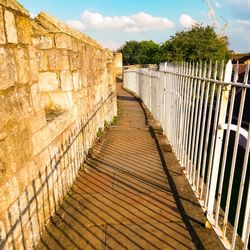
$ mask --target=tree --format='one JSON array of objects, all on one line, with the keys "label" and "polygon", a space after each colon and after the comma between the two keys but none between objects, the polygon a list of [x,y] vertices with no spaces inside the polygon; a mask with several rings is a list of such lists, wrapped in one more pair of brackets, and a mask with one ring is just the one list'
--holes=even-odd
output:
[{"label": "tree", "polygon": [[160,61],[174,61],[178,62],[183,61],[195,61],[218,60],[227,60],[231,57],[231,53],[228,49],[228,37],[219,37],[211,26],[205,26],[197,24],[190,29],[183,31],[178,32],[167,41],[160,47]]},{"label": "tree", "polygon": [[160,48],[159,44],[155,43],[155,42],[151,40],[149,41],[143,41],[139,42],[135,41],[128,41],[117,51],[122,53],[123,55],[123,60],[125,65],[134,64],[154,64],[159,62],[158,54]]},{"label": "tree", "polygon": [[137,58],[136,57],[139,51],[139,43],[140,42],[132,40],[134,41],[129,41],[125,42],[125,44],[117,51],[123,54],[123,61],[125,65],[136,64],[138,64]]}]

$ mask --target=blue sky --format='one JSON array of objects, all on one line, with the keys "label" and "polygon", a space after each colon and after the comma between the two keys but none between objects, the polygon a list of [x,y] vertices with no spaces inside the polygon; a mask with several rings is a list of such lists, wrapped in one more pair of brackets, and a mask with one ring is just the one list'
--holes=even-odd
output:
[{"label": "blue sky", "polygon": [[92,37],[105,46],[111,49],[117,49],[124,41],[135,40],[153,40],[157,42],[163,42],[177,31],[190,27],[195,22],[213,25],[213,20],[212,16],[214,13],[221,33],[229,36],[230,48],[238,52],[250,52],[250,0],[210,0],[211,7],[210,11],[205,0],[160,0],[156,1],[150,0],[87,0],[34,0],[19,0],[20,3],[34,15],[42,11],[54,16]]}]

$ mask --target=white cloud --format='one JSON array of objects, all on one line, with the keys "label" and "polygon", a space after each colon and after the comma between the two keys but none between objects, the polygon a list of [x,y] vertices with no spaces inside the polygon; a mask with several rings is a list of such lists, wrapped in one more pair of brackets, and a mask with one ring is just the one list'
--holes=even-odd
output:
[{"label": "white cloud", "polygon": [[81,30],[85,29],[92,30],[121,30],[127,32],[134,33],[143,32],[151,30],[169,29],[174,27],[174,23],[165,17],[156,17],[144,12],[140,12],[134,15],[128,16],[103,16],[102,14],[93,12],[86,10],[81,14],[81,20],[69,20],[67,23],[73,27]]},{"label": "white cloud", "polygon": [[107,48],[113,51],[115,51],[121,47],[122,43],[118,43],[111,41],[106,41],[102,42],[103,47]]},{"label": "white cloud", "polygon": [[67,23],[68,25],[76,29],[81,31],[85,29],[85,27],[83,23],[77,20],[68,20]]},{"label": "white cloud", "polygon": [[215,1],[215,6],[218,8],[220,8],[221,4],[217,1]]},{"label": "white cloud", "polygon": [[237,20],[237,24],[242,25],[249,26],[250,28],[250,18],[249,20],[243,19],[245,20],[239,19]]},{"label": "white cloud", "polygon": [[34,19],[34,18],[38,15],[32,12],[29,12],[30,16],[30,17]]},{"label": "white cloud", "polygon": [[181,27],[185,28],[189,28],[195,24],[195,20],[190,16],[186,14],[182,14],[180,17],[179,22],[181,26]]}]

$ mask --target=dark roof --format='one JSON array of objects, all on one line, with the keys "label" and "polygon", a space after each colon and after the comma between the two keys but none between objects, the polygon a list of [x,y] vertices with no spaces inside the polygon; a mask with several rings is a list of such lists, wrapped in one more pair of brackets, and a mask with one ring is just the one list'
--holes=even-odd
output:
[{"label": "dark roof", "polygon": [[243,63],[248,60],[250,59],[250,53],[243,53],[241,54],[235,54],[232,56],[232,60],[233,64],[237,63],[238,60],[240,62],[238,63]]}]

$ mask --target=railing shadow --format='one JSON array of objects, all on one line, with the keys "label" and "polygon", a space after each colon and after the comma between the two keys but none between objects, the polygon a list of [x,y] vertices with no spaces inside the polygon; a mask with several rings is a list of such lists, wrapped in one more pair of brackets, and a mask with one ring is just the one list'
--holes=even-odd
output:
[{"label": "railing shadow", "polygon": [[176,185],[168,168],[161,148],[157,137],[155,132],[155,128],[154,128],[149,124],[148,113],[145,108],[141,99],[129,91],[125,89],[125,91],[127,91],[133,95],[133,97],[137,100],[141,107],[143,111],[145,119],[145,125],[149,125],[149,130],[151,135],[154,140],[157,147],[157,148],[161,162],[161,164],[166,175],[175,201],[182,218],[182,219],[186,226],[191,236],[193,241],[198,249],[205,249],[200,239],[192,225],[190,221],[190,220],[194,221],[198,225],[205,226],[200,224],[202,223],[198,221],[193,218],[190,218],[187,214],[182,204],[181,199],[184,199],[178,193],[176,186]]},{"label": "railing shadow", "polygon": [[[10,207],[1,218],[5,218],[0,223],[0,249],[33,249],[36,245],[38,240],[43,234],[44,230],[48,232],[46,223],[50,219],[54,218],[55,212],[59,209],[60,205],[72,186],[75,180],[80,167],[84,161],[98,129],[98,125],[96,121],[96,115],[113,94],[112,92],[108,97],[96,110],[93,114],[84,119],[80,120],[62,134],[60,140],[53,142],[53,146],[46,148],[37,158],[35,164],[39,167],[38,176],[35,180],[31,181],[31,185],[27,186],[24,191],[14,203]],[[54,237],[54,241],[58,242],[59,248],[64,249],[64,243]],[[43,241],[46,249],[50,249],[50,242]],[[45,166],[38,165],[41,162],[48,162]],[[53,233],[50,233],[51,239],[53,239]],[[92,132],[89,131],[92,126]],[[88,136],[89,140],[85,140]]]},{"label": "railing shadow", "polygon": [[[79,173],[76,179],[75,184],[64,200],[60,208],[42,236],[42,240],[39,244],[36,249],[84,249],[86,248],[95,249],[194,249],[192,239],[188,233],[185,224],[174,199],[166,177],[161,169],[161,159],[155,155],[150,165],[150,157],[140,157],[139,154],[130,155],[130,157],[121,157],[125,147],[132,150],[136,150],[136,145],[130,144],[126,141],[126,132],[123,139],[119,137],[120,142],[115,152],[106,150],[104,145],[101,149],[101,153],[91,156],[86,159],[84,167]],[[147,130],[139,132],[147,135],[150,141],[151,140]],[[154,146],[154,153],[159,153]],[[111,133],[110,140],[114,140]],[[121,99],[127,101],[131,101],[128,99]],[[100,140],[97,144],[103,143]],[[99,148],[98,144],[94,148]],[[162,171],[162,174],[156,175]]]}]

